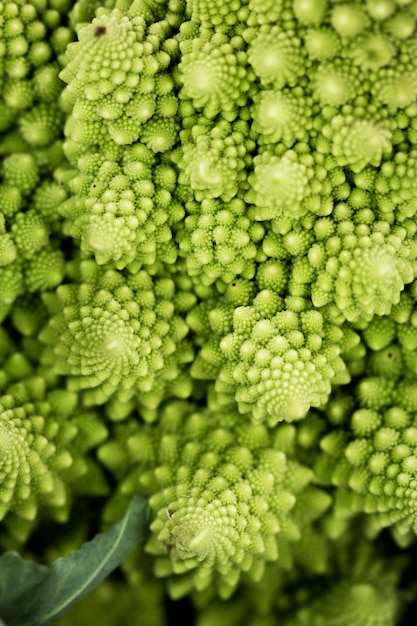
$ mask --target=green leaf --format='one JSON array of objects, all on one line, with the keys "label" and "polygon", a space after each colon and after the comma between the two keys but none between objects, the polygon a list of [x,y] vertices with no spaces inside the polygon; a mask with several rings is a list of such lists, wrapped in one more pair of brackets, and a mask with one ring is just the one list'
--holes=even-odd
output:
[{"label": "green leaf", "polygon": [[[49,626],[73,605],[88,593],[112,572],[144,538],[148,519],[148,506],[145,500],[138,496],[134,496],[124,517],[106,532],[98,535],[91,541],[83,545],[80,550],[71,553],[68,557],[59,559],[53,563],[52,567],[41,581],[37,580],[35,592],[30,599],[24,589],[25,604],[18,598],[14,614],[8,618],[0,613],[1,617],[7,618],[7,626]],[[39,576],[39,571],[35,570],[36,576]]]},{"label": "green leaf", "polygon": [[17,607],[23,607],[33,596],[49,574],[49,568],[31,561],[25,561],[16,552],[10,551],[0,557],[0,616],[10,625],[10,621],[16,613]]}]

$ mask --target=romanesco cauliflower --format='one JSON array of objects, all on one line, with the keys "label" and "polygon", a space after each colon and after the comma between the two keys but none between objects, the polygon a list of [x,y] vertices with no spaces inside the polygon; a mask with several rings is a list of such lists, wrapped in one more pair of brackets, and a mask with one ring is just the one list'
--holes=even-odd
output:
[{"label": "romanesco cauliflower", "polygon": [[68,552],[92,533],[118,520],[134,493],[148,499],[151,513],[146,544],[123,564],[123,579],[110,580],[73,613],[81,626],[100,614],[112,623],[139,625],[146,610],[154,626],[165,626],[176,614],[184,624],[242,626],[395,626],[407,623],[417,589],[412,571],[417,524],[417,0],[1,0],[0,5],[0,501],[0,546],[49,561],[59,549]]}]

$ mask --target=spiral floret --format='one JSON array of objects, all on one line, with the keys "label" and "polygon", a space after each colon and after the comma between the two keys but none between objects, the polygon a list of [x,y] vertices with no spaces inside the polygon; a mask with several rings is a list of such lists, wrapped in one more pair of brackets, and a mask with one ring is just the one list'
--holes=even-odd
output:
[{"label": "spiral floret", "polygon": [[[115,9],[110,15],[104,13],[79,31],[79,41],[69,46],[68,51],[71,59],[59,76],[68,85],[63,92],[64,102],[73,105],[82,100],[92,103],[92,113],[95,120],[105,116],[103,107],[111,95],[114,110],[131,99],[139,80],[139,75],[143,68],[143,61],[141,57],[143,49],[142,40],[145,28],[144,18],[137,17],[132,20]],[[100,108],[103,109],[100,116]]]},{"label": "spiral floret", "polygon": [[[305,74],[307,61],[303,54],[300,39],[291,34],[281,30],[278,26],[261,26],[251,42],[248,53],[248,60],[256,75],[260,80],[263,86],[271,86],[277,90],[287,85],[294,86],[301,75]],[[250,32],[247,38],[252,39]]]},{"label": "spiral floret", "polygon": [[[311,479],[311,472],[300,464],[288,460],[276,437],[264,426],[244,422],[233,407],[222,409],[216,408],[200,410],[177,403],[170,403],[163,409],[156,429],[130,423],[130,428],[121,426],[121,439],[115,448],[105,444],[99,452],[100,458],[111,468],[117,469],[118,450],[127,449],[128,456],[136,459],[135,467],[121,483],[121,492],[126,495],[132,490],[148,493],[152,511],[151,536],[145,549],[155,557],[155,572],[158,577],[168,577],[169,590],[173,597],[180,597],[193,590],[213,589],[223,598],[230,597],[243,575],[254,581],[262,579],[266,562],[279,559],[278,540],[289,547],[301,536],[297,524],[292,518],[291,511]],[[321,511],[328,506],[328,498],[323,494],[319,507]]]},{"label": "spiral floret", "polygon": [[348,321],[369,320],[375,315],[388,315],[393,306],[398,303],[405,284],[409,283],[414,279],[413,260],[416,253],[408,240],[405,229],[397,228],[392,232],[387,222],[376,222],[371,226],[363,224],[355,227],[351,222],[342,222],[338,228],[337,234],[329,238],[329,246],[325,249],[324,242],[314,244],[308,254],[311,264],[319,270],[312,288],[312,300],[315,306],[320,307],[333,301],[338,307]]},{"label": "spiral floret", "polygon": [[[117,8],[110,12],[102,9],[92,23],[80,29],[79,41],[68,46],[69,61],[59,76],[67,85],[62,94],[63,105],[72,113],[68,118],[66,128],[67,137],[66,148],[68,157],[75,162],[84,152],[97,144],[115,143],[119,145],[133,144],[143,132],[147,136],[144,142],[157,152],[172,146],[172,134],[176,135],[171,118],[176,112],[176,104],[170,94],[174,85],[171,75],[164,73],[170,62],[170,55],[159,48],[169,29],[168,23],[161,22],[161,27],[150,34],[147,23],[151,15],[142,3],[133,3],[126,16]],[[148,128],[141,128],[148,121]],[[155,114],[156,120],[150,119]]]},{"label": "spiral floret", "polygon": [[239,186],[245,179],[247,175],[245,170],[251,149],[255,144],[248,139],[248,130],[243,122],[236,128],[226,122],[222,122],[210,129],[199,125],[194,126],[188,139],[183,142],[183,156],[180,163],[181,173],[179,177],[179,183],[191,186],[198,201],[210,198],[220,197],[226,201],[231,200],[237,193]]},{"label": "spiral floret", "polygon": [[415,199],[417,191],[417,151],[411,150],[409,153],[398,151],[392,159],[384,161],[381,166],[375,177],[374,188],[376,200],[382,215],[393,214],[398,222],[403,222],[406,220],[414,217],[416,212]]},{"label": "spiral floret", "polygon": [[323,134],[332,141],[331,152],[339,166],[348,166],[353,172],[359,172],[369,165],[379,167],[383,159],[390,154],[392,147],[391,141],[392,135],[388,129],[374,121],[365,119],[357,119],[351,116],[346,117],[341,115],[333,118],[330,125],[325,127]]},{"label": "spiral floret", "polygon": [[395,55],[396,49],[392,42],[388,37],[378,33],[379,34],[368,34],[361,37],[357,40],[355,39],[350,51],[350,55],[355,65],[362,67],[368,70],[376,72],[381,68],[389,64]]},{"label": "spiral floret", "polygon": [[[83,205],[84,211],[68,226],[72,235],[80,237],[82,249],[94,252],[97,263],[101,265],[112,261],[118,269],[122,269],[134,261],[138,264],[153,264],[159,248],[165,260],[176,259],[175,247],[169,243],[172,238],[168,208],[175,209],[169,189],[157,188],[152,179],[150,169],[145,159],[127,159],[123,168],[114,162],[106,161],[93,179],[87,196],[78,199]],[[170,215],[178,220],[183,214],[179,207],[179,213],[172,210]],[[164,250],[163,246],[168,243],[168,247]]]},{"label": "spiral floret", "polygon": [[260,135],[258,139],[259,144],[274,144],[281,141],[290,148],[296,139],[300,139],[304,135],[308,117],[306,106],[303,95],[298,93],[294,90],[289,91],[283,90],[263,90],[254,98],[255,102],[253,109],[253,129]]},{"label": "spiral floret", "polygon": [[[233,318],[233,331],[220,341],[220,348],[226,360],[226,365],[221,369],[216,384],[218,392],[233,392],[241,412],[248,413],[255,421],[265,421],[272,426],[283,420],[291,421],[303,419],[311,406],[316,407],[326,402],[331,389],[331,380],[346,370],[340,355],[340,341],[343,336],[342,330],[325,322],[321,314],[316,311],[307,311],[300,313],[288,310],[279,310],[279,300],[274,293],[268,290],[262,290],[255,299],[253,306],[236,308]],[[265,316],[267,310],[271,315]]]},{"label": "spiral floret", "polygon": [[313,175],[313,170],[310,163],[310,167],[303,162],[294,151],[289,150],[279,157],[267,151],[253,158],[254,172],[248,177],[252,188],[245,198],[261,209],[263,218],[272,219],[284,215],[291,220],[298,219],[306,210],[302,203],[309,194],[309,181]]},{"label": "spiral floret", "polygon": [[188,6],[191,13],[192,19],[195,23],[199,23],[203,28],[225,30],[234,26],[239,23],[241,10],[243,7],[241,0],[188,0]]},{"label": "spiral floret", "polygon": [[[61,285],[47,303],[55,311],[60,311],[52,316],[48,325],[41,333],[41,340],[48,346],[43,355],[43,362],[51,364],[57,374],[69,376],[69,386],[74,390],[93,390],[85,396],[88,402],[103,403],[119,391],[125,393],[125,397],[132,397],[135,392],[142,392],[141,398],[144,402],[149,391],[149,402],[158,402],[164,381],[172,380],[178,373],[179,363],[174,353],[188,331],[186,323],[174,313],[174,307],[171,301],[175,291],[174,281],[161,278],[154,283],[148,273],[142,271],[127,280],[115,271],[102,272],[87,262],[82,265],[82,272],[94,271],[96,281]],[[189,350],[185,349],[183,358],[193,358]]]},{"label": "spiral floret", "polygon": [[338,107],[347,103],[352,100],[358,95],[360,82],[360,78],[358,68],[354,67],[349,63],[344,60],[336,60],[328,63],[324,62],[318,65],[313,75],[313,94],[316,100],[322,105],[326,105]]},{"label": "spiral floret", "polygon": [[232,111],[236,105],[243,106],[246,102],[246,93],[250,87],[251,77],[246,68],[247,62],[246,53],[239,49],[244,46],[238,44],[236,50],[228,39],[219,33],[215,33],[210,39],[200,38],[195,39],[191,42],[183,42],[183,55],[179,66],[183,86],[179,97],[192,99],[195,109],[203,109],[205,117],[212,118],[221,111]]},{"label": "spiral floret", "polygon": [[[122,165],[112,161],[105,161],[96,174],[88,177],[90,184],[86,194],[81,187],[78,195],[62,207],[62,212],[68,216],[67,230],[71,235],[81,239],[81,249],[93,252],[98,265],[113,262],[117,269],[122,269],[134,262],[137,268],[143,264],[149,265],[155,262],[157,255],[162,260],[172,263],[176,258],[176,248],[172,240],[171,224],[183,217],[183,208],[173,201],[170,190],[175,176],[174,171],[168,167],[167,177],[169,184],[159,184],[157,173],[162,168],[150,168],[154,163],[153,155],[142,145],[136,154],[127,152]],[[68,211],[68,205],[73,206],[74,200],[79,209],[75,211]],[[79,178],[75,178],[73,183],[76,188],[80,188]]]},{"label": "spiral floret", "polygon": [[185,257],[188,273],[194,276],[202,276],[202,280],[209,284],[220,278],[227,283],[231,283],[238,275],[250,277],[254,275],[255,269],[255,262],[258,250],[257,244],[263,236],[264,230],[261,225],[254,225],[246,215],[246,207],[244,201],[235,198],[228,203],[224,203],[218,200],[203,200],[200,205],[196,203],[196,213],[187,216],[184,222],[184,228],[180,229],[177,235],[180,251],[180,255]]},{"label": "spiral floret", "polygon": [[88,449],[102,442],[107,436],[107,429],[98,422],[95,415],[77,410],[77,398],[75,394],[62,390],[46,394],[44,382],[39,378],[33,378],[9,387],[6,394],[0,398],[0,474],[2,478],[0,490],[0,517],[17,539],[24,540],[31,529],[37,517],[41,514],[62,522],[66,520],[69,514],[72,493],[87,477],[90,470],[97,482],[91,488],[92,494],[95,487],[101,495],[105,484],[97,469],[86,455]]},{"label": "spiral floret", "polygon": [[369,525],[376,531],[384,527],[401,523],[404,532],[405,527],[417,529],[417,425],[415,411],[406,410],[400,396],[407,391],[407,382],[397,394],[394,390],[385,408],[379,409],[360,408],[352,413],[347,422],[344,430],[336,430],[322,439],[321,448],[332,460],[329,464],[332,474],[331,481],[340,488],[340,494],[336,506],[336,514],[345,515],[347,511],[363,511],[370,515]]},{"label": "spiral floret", "polygon": [[374,87],[376,98],[378,101],[394,110],[399,109],[404,109],[415,102],[417,95],[417,72],[414,70],[402,72],[396,69],[384,69],[378,73],[378,78]]}]

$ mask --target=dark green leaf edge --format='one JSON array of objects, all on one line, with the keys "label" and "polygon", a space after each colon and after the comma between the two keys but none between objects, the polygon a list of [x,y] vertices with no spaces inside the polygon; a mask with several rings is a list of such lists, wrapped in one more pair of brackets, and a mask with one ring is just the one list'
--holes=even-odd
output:
[{"label": "dark green leaf edge", "polygon": [[[23,560],[16,553],[7,553],[0,558],[0,590],[5,596],[5,600],[0,596],[0,616],[7,620],[7,626],[49,626],[57,619],[101,582],[117,567],[122,563],[129,554],[145,537],[149,513],[147,501],[135,494],[124,516],[106,532],[101,533],[65,558],[61,558],[54,562],[50,570],[41,565]],[[8,579],[8,573],[12,572],[12,578],[15,586],[14,590],[3,581]],[[2,568],[5,562],[9,568]],[[11,595],[9,600],[7,596],[8,591]],[[20,585],[15,583],[20,580]]]}]

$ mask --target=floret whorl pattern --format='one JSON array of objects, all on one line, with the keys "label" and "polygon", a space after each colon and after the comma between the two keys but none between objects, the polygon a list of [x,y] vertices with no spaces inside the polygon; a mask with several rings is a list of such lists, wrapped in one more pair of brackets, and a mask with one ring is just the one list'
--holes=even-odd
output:
[{"label": "floret whorl pattern", "polygon": [[[2,61],[0,71],[0,84],[1,88],[0,105],[3,114],[2,118],[1,129],[9,128],[20,112],[31,108],[35,101],[48,102],[51,106],[46,116],[52,123],[53,129],[52,113],[56,105],[52,104],[61,90],[58,77],[57,60],[74,37],[73,31],[66,25],[60,3],[54,9],[47,3],[39,2],[29,3],[24,0],[2,2],[2,23],[0,29],[2,40]],[[37,125],[39,121],[31,119],[28,126]],[[59,113],[56,122],[61,123]],[[32,112],[28,112],[28,116],[32,117]]]},{"label": "floret whorl pattern", "polygon": [[[316,461],[315,474],[318,479],[337,486],[338,490],[334,510],[338,517],[352,516],[356,510],[367,512],[369,530],[375,535],[382,528],[390,526],[397,540],[403,544],[409,540],[410,532],[415,532],[417,516],[417,429],[416,416],[417,406],[416,365],[415,350],[417,339],[414,311],[415,294],[412,288],[404,293],[390,318],[374,318],[362,332],[361,350],[357,351],[349,368],[353,371],[365,371],[366,375],[357,380],[351,399],[339,393],[334,395],[326,407],[325,416],[332,429],[320,439],[320,447],[325,454]],[[314,420],[306,420],[306,430],[312,427]],[[329,429],[324,424],[324,431]]]},{"label": "floret whorl pattern", "polygon": [[[414,243],[405,228],[391,229],[387,222],[377,222],[370,224],[359,224],[355,227],[351,222],[341,222],[332,232],[330,236],[314,244],[307,254],[312,266],[318,270],[316,279],[312,286],[312,301],[315,306],[321,307],[333,300],[348,321],[369,320],[375,315],[386,315],[390,313],[392,306],[398,303],[405,284],[413,281],[416,252]],[[325,219],[322,223],[324,234]]]},{"label": "floret whorl pattern", "polygon": [[[318,311],[304,308],[298,312],[285,308],[283,301],[272,288],[262,289],[253,300],[249,289],[245,295],[245,281],[230,284],[225,298],[211,308],[207,316],[203,307],[191,311],[187,319],[191,327],[207,333],[207,337],[192,366],[191,374],[197,378],[215,379],[215,388],[220,393],[232,394],[238,403],[239,411],[256,421],[266,421],[271,427],[283,420],[291,421],[303,418],[311,407],[318,407],[326,402],[331,390],[331,383],[348,383],[349,376],[341,356],[344,332],[339,326],[326,321]],[[260,280],[276,288],[285,280],[274,263]]]},{"label": "floret whorl pattern", "polygon": [[279,91],[273,90],[262,90],[254,96],[254,105],[252,110],[253,120],[253,128],[259,136],[258,141],[259,145],[281,142],[285,145],[292,146],[296,140],[301,140],[306,137],[306,130],[310,124],[311,111],[309,107],[310,103],[306,101],[302,90],[285,88]]},{"label": "floret whorl pattern", "polygon": [[189,143],[184,143],[183,157],[179,164],[181,171],[179,178],[179,183],[191,186],[198,201],[206,199],[219,197],[227,202],[236,196],[239,185],[246,177],[245,169],[251,161],[250,154],[255,146],[254,142],[245,141],[248,130],[247,124],[243,122],[234,125],[224,122],[210,128],[210,126],[198,125],[193,126],[189,135]]},{"label": "floret whorl pattern", "polygon": [[223,392],[235,391],[235,398],[242,413],[249,412],[253,420],[266,420],[271,427],[281,420],[298,420],[305,416],[310,408],[325,403],[330,393],[332,379],[345,373],[345,366],[340,356],[340,344],[343,334],[341,329],[326,322],[318,311],[305,311],[298,314],[292,311],[279,309],[279,298],[274,298],[273,292],[266,290],[259,292],[251,307],[238,307],[233,314],[233,330],[220,341],[220,348],[226,359],[226,364],[220,371],[216,383],[216,390]]},{"label": "floret whorl pattern", "polygon": [[246,214],[245,202],[235,197],[230,203],[215,199],[204,199],[201,203],[193,202],[195,209],[195,215],[192,211],[190,201],[187,206],[189,214],[184,221],[183,227],[178,228],[176,238],[179,243],[179,254],[184,257],[189,275],[201,277],[203,283],[211,284],[220,278],[226,283],[232,283],[238,275],[248,278],[254,276],[260,243],[264,234],[264,227],[260,224],[253,224]]},{"label": "floret whorl pattern", "polygon": [[[112,508],[119,506],[119,499],[134,491],[149,494],[153,515],[151,535],[145,550],[155,555],[155,574],[167,578],[171,594],[179,598],[194,589],[201,591],[214,584],[220,596],[226,598],[232,594],[242,574],[258,581],[262,576],[265,563],[279,559],[278,542],[288,545],[300,539],[299,519],[291,514],[298,498],[311,497],[309,485],[311,474],[307,468],[289,459],[286,454],[294,439],[294,432],[271,432],[264,426],[244,422],[231,404],[230,408],[195,409],[189,404],[169,403],[163,407],[157,426],[142,427],[136,423],[121,424],[114,443],[104,444],[98,452],[100,460],[119,476],[120,492],[108,505],[107,515],[112,515]],[[316,516],[324,511],[330,503],[327,495],[312,488],[316,497]]]},{"label": "floret whorl pattern", "polygon": [[[65,274],[65,263],[63,253],[51,242],[50,237],[51,230],[48,223],[39,210],[32,207],[25,212],[13,211],[5,211],[0,222],[0,303],[8,307],[14,303],[18,297],[26,292],[32,293],[52,289],[61,283]],[[18,187],[5,185],[3,189],[10,200],[14,195],[13,191]],[[16,197],[21,200],[20,193]],[[5,205],[7,210],[7,199]]]},{"label": "floret whorl pattern", "polygon": [[88,404],[97,403],[102,404],[114,395],[120,394],[126,402],[136,394],[140,394],[140,402],[155,408],[163,395],[164,383],[175,380],[179,374],[179,365],[192,359],[193,351],[185,338],[188,332],[188,325],[180,316],[174,314],[173,300],[175,292],[175,283],[170,279],[159,278],[154,282],[147,272],[142,271],[126,280],[116,271],[103,271],[91,261],[81,265],[81,282],[59,286],[56,293],[44,300],[53,314],[48,324],[40,333],[41,341],[47,345],[42,357],[43,362],[51,365],[57,374],[67,376],[70,388],[78,391],[85,390],[85,397]]},{"label": "floret whorl pattern", "polygon": [[[230,598],[242,580],[266,590],[272,577],[274,600],[257,597],[254,624],[282,621],[283,626],[357,623],[390,626],[396,621],[403,583],[376,570],[364,576],[363,563],[375,563],[370,537],[391,548],[381,560],[397,574],[402,571],[386,528],[401,548],[416,542],[417,359],[416,276],[417,13],[415,0],[109,0],[99,9],[100,0],[18,0],[0,2],[0,321],[0,441],[3,478],[0,482],[1,546],[23,543],[40,521],[63,521],[78,513],[76,498],[108,496],[102,472],[88,454],[100,443],[99,462],[113,477],[114,494],[97,514],[105,525],[121,517],[130,496],[138,491],[151,500],[153,517],[147,557],[176,598],[191,592],[202,606],[217,594]],[[351,533],[364,556],[350,568],[334,565]],[[134,562],[129,575],[137,586],[142,565]],[[237,611],[241,623],[252,624],[247,613]],[[99,421],[93,406],[101,405]]]},{"label": "floret whorl pattern", "polygon": [[[392,398],[385,402],[389,405],[378,410],[362,408],[345,415],[346,425],[344,429],[335,429],[321,440],[321,448],[325,454],[317,464],[315,471],[319,479],[328,480],[338,487],[338,495],[335,502],[335,515],[340,518],[352,516],[356,511],[365,511],[368,516],[368,527],[374,535],[385,527],[392,527],[399,541],[406,541],[411,529],[415,532],[417,519],[417,490],[416,481],[417,459],[417,427],[415,411],[405,410],[400,394],[415,393],[415,389],[409,391],[406,384],[401,384],[398,394],[391,394]],[[386,385],[386,381],[381,379],[381,386]]]},{"label": "floret whorl pattern", "polygon": [[60,205],[60,214],[66,218],[65,232],[81,241],[81,250],[94,253],[96,262],[100,265],[112,263],[117,270],[127,267],[135,271],[144,266],[150,266],[157,260],[170,264],[176,261],[177,249],[172,240],[173,236],[172,227],[185,215],[182,206],[172,198],[172,191],[176,181],[176,172],[168,165],[157,165],[152,152],[145,145],[127,148],[121,164],[111,160],[98,160],[85,156],[79,162],[80,170],[68,184],[77,192]]},{"label": "floret whorl pattern", "polygon": [[242,106],[246,104],[248,91],[253,80],[253,73],[248,69],[246,53],[242,50],[244,43],[241,38],[237,37],[231,42],[225,35],[216,32],[211,38],[202,37],[180,43],[182,56],[179,66],[182,76],[183,87],[179,96],[185,99],[191,99],[195,108],[203,110],[205,117],[213,118],[221,111],[227,112],[235,109],[236,104]]},{"label": "floret whorl pattern", "polygon": [[302,207],[304,197],[309,195],[308,184],[313,175],[313,169],[298,160],[294,152],[288,151],[279,157],[266,151],[254,157],[254,172],[249,178],[253,192],[248,194],[247,199],[252,201],[259,208],[269,210],[271,217],[278,214],[279,210],[292,219],[296,219],[307,210]]},{"label": "floret whorl pattern", "polygon": [[165,71],[170,64],[171,58],[162,45],[170,29],[168,23],[160,22],[149,29],[147,24],[153,20],[151,11],[141,2],[133,2],[126,15],[116,7],[113,11],[100,10],[98,16],[88,25],[81,29],[79,40],[68,47],[69,61],[59,76],[67,85],[62,94],[63,103],[71,113],[67,121],[66,154],[75,164],[80,156],[101,144],[127,145],[137,141],[140,135],[145,144],[155,152],[163,152],[172,147],[179,129],[174,119],[177,109],[177,101],[171,94],[174,84],[171,74]]},{"label": "floret whorl pattern", "polygon": [[78,401],[77,395],[63,389],[47,393],[43,379],[35,376],[24,381],[8,385],[0,399],[0,434],[1,461],[0,474],[2,478],[0,493],[0,517],[11,533],[20,541],[25,540],[32,529],[41,518],[51,518],[61,522],[68,520],[73,493],[95,493],[100,496],[107,492],[107,486],[99,469],[88,455],[88,450],[100,443],[107,437],[107,430],[94,413],[77,407]]}]

